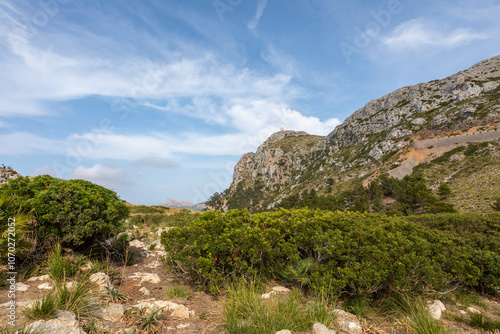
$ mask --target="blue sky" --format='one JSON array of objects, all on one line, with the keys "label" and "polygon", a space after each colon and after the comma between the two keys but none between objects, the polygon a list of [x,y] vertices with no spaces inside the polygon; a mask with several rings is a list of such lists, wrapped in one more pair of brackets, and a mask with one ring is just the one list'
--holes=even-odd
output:
[{"label": "blue sky", "polygon": [[360,0],[79,0],[0,0],[0,162],[10,165],[23,175],[49,174],[56,177],[86,179],[115,190],[121,198],[136,204],[158,204],[169,198],[199,202],[230,185],[234,166],[242,154],[255,150],[268,136],[281,128],[306,131],[311,134],[326,135],[338,124],[363,105],[400,87],[445,77],[467,68],[480,60],[500,54],[500,1]]}]

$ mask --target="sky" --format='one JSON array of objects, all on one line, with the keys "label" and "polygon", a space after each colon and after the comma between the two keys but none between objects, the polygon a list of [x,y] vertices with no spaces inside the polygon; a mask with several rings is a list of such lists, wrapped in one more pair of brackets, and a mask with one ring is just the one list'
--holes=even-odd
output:
[{"label": "sky", "polygon": [[443,78],[468,68],[479,61],[500,54],[500,1],[424,0],[165,0],[0,0],[0,162],[11,166],[22,175],[49,175],[66,179],[86,179],[116,191],[120,198],[134,204],[158,205],[169,198],[199,203],[230,186],[235,165],[243,153],[252,152],[273,133],[281,129],[303,131],[316,135],[326,135],[351,114],[369,102],[401,87]]}]

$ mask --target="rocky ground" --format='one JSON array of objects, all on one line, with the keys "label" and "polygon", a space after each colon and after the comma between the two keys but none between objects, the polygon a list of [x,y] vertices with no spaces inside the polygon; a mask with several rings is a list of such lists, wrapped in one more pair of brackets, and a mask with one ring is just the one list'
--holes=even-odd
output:
[{"label": "rocky ground", "polygon": [[[98,331],[84,331],[83,322],[78,322],[72,313],[59,311],[56,319],[48,321],[39,321],[34,324],[52,334],[93,333],[133,333],[133,326],[126,314],[135,307],[148,307],[153,310],[164,308],[160,312],[165,316],[160,325],[157,333],[224,333],[223,312],[223,298],[200,292],[184,283],[181,277],[177,277],[169,271],[161,260],[165,253],[159,244],[158,235],[147,230],[141,232],[149,233],[151,242],[134,240],[130,243],[129,251],[134,253],[134,263],[130,266],[114,266],[107,272],[92,273],[91,279],[95,284],[95,290],[102,292],[107,285],[113,287],[123,295],[130,297],[130,300],[122,302],[100,298],[100,308],[96,311],[94,324],[98,326]],[[468,316],[469,312],[480,312],[493,319],[500,319],[500,307],[499,300],[482,298],[480,305],[464,305],[457,302],[445,302],[429,300],[428,310],[455,333],[482,333],[483,331],[471,328],[455,319]],[[368,319],[362,319],[338,309],[333,312],[336,316],[332,330],[317,323],[309,333],[407,333],[408,327],[404,321],[395,322],[380,316],[367,316]],[[24,317],[21,310],[43,296],[55,286],[47,275],[39,275],[17,283],[16,300],[17,306],[16,319],[18,326],[34,323]],[[8,287],[0,290],[0,323],[6,323],[9,303]],[[262,298],[273,298],[276,294],[286,293],[287,288],[270,285],[269,292]],[[185,296],[175,296],[172,287],[183,289]],[[154,250],[150,243],[158,244]],[[281,331],[280,334],[292,333],[287,331]]]}]

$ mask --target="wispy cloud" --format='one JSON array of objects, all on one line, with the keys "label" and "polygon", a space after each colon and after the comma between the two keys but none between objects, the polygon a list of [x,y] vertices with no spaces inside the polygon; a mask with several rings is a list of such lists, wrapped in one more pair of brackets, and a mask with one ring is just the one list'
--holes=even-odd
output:
[{"label": "wispy cloud", "polygon": [[257,27],[264,12],[267,5],[268,0],[259,0],[259,1],[256,13],[253,19],[249,22],[247,26],[249,30],[255,31],[255,30]]},{"label": "wispy cloud", "polygon": [[473,32],[469,29],[460,28],[449,31],[441,30],[430,23],[420,19],[415,19],[398,25],[388,36],[382,38],[382,43],[389,47],[396,50],[415,49],[426,47],[453,48],[470,42],[475,40],[488,38],[485,34],[477,33]]}]

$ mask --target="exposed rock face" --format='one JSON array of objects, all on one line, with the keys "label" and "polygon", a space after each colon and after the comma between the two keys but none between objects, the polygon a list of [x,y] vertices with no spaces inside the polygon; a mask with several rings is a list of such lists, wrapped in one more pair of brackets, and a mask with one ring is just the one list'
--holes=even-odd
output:
[{"label": "exposed rock face", "polygon": [[[391,139],[395,135],[390,135],[395,131],[400,131],[406,135],[411,135],[413,130],[404,127],[407,122],[417,125],[421,125],[427,122],[421,115],[432,110],[441,108],[454,102],[460,102],[497,89],[500,84],[498,80],[500,73],[500,57],[498,56],[483,61],[464,71],[444,79],[402,88],[369,103],[358,110],[345,120],[343,124],[330,133],[320,145],[325,149],[329,148],[335,150],[345,147],[353,146],[368,139],[369,136],[387,131],[391,132],[387,138]],[[433,125],[442,124],[450,120],[443,114],[438,114],[433,119]],[[458,111],[458,115],[462,116],[467,107],[463,107]]]},{"label": "exposed rock face", "polygon": [[[500,55],[483,61],[466,70],[444,79],[401,88],[378,99],[371,101],[356,111],[326,137],[308,135],[304,132],[282,131],[275,133],[258,148],[256,152],[244,154],[234,169],[233,181],[223,200],[222,209],[239,208],[271,208],[279,205],[281,199],[291,194],[313,189],[318,192],[330,186],[339,187],[344,183],[353,179],[361,179],[378,171],[387,172],[391,165],[402,164],[397,155],[407,150],[412,142],[445,136],[454,131],[464,131],[477,126],[491,125],[500,122]],[[265,193],[266,199],[246,200],[247,198]],[[230,203],[239,193],[240,199],[237,204]],[[249,196],[245,189],[253,190]]]}]

